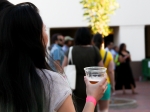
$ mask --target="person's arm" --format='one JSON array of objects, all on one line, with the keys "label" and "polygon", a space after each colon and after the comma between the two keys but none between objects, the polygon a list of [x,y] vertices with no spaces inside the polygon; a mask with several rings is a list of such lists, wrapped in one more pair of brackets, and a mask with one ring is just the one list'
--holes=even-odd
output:
[{"label": "person's arm", "polygon": [[[85,76],[86,90],[87,96],[91,96],[93,97],[98,101],[103,95],[103,94],[107,87],[106,84],[107,86],[107,81],[105,76],[100,82],[99,82],[95,84],[91,84]],[[73,102],[71,96],[72,95],[68,96],[64,102],[58,110],[58,112],[75,112],[75,108],[73,104]],[[93,103],[91,102],[87,102],[86,101],[85,106],[82,112],[94,112],[95,107]]]},{"label": "person's arm", "polygon": [[95,107],[93,103],[91,102],[86,102],[85,105],[83,112],[94,112]]},{"label": "person's arm", "polygon": [[108,75],[110,79],[110,82],[114,93],[115,87],[114,74],[114,62],[112,61],[110,61],[108,68]]},{"label": "person's arm", "polygon": [[[107,88],[107,83],[106,74],[105,77],[102,79],[103,80],[95,84],[91,84],[85,75],[84,79],[86,84],[86,90],[87,96],[91,96],[97,100],[95,101],[99,101],[99,100],[103,95],[105,91]],[[94,112],[95,107],[93,102],[86,102],[84,108],[82,112]]]},{"label": "person's arm", "polygon": [[59,60],[55,60],[57,61],[54,61],[55,66],[57,70],[61,73],[63,73],[63,69],[62,68]]},{"label": "person's arm", "polygon": [[62,67],[63,69],[66,65],[67,67],[68,61],[68,60],[67,56],[65,56],[63,62]]},{"label": "person's arm", "polygon": [[103,60],[101,60],[98,64],[98,66],[103,67],[104,65],[103,64]]},{"label": "person's arm", "polygon": [[75,109],[72,99],[71,95],[67,97],[67,98],[59,109],[58,112],[76,112]]},{"label": "person's arm", "polygon": [[[71,96],[68,96],[68,97],[59,109],[58,112],[76,112],[75,110],[75,106],[74,108],[73,102]],[[95,107],[93,103],[91,102],[86,102],[85,104],[85,108],[84,106],[83,112],[94,112]],[[69,106],[68,107],[68,105],[69,105]]]},{"label": "person's arm", "polygon": [[126,52],[128,52],[128,56],[131,63],[131,56],[129,51]]},{"label": "person's arm", "polygon": [[61,54],[59,49],[55,49],[57,50],[54,50],[52,54],[53,54],[52,57],[54,61],[55,68],[61,73],[63,73],[62,65],[61,64],[61,60],[60,62],[61,58],[60,54]]},{"label": "person's arm", "polygon": [[120,54],[119,57],[119,59],[118,59],[120,63],[124,63],[127,58],[130,57],[128,55],[124,57],[123,58]]}]

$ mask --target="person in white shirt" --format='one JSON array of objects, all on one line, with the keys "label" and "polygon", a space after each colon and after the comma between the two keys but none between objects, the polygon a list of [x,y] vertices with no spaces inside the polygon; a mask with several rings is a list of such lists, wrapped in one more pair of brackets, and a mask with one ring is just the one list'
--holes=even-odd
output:
[{"label": "person in white shirt", "polygon": [[107,47],[105,49],[106,51],[110,51],[113,56],[114,59],[116,55],[115,49],[114,51],[113,47],[114,46],[113,42],[107,42]]},{"label": "person in white shirt", "polygon": [[67,53],[69,49],[70,46],[72,46],[72,43],[74,39],[73,38],[69,36],[65,36],[65,40],[64,38],[65,43],[63,47],[62,46],[62,50],[65,52],[63,53]]},{"label": "person in white shirt", "polygon": [[[107,42],[106,46],[107,45],[108,46],[104,49],[107,51],[110,51],[113,57],[113,59],[115,59],[116,53],[114,49],[113,48],[114,45],[113,42],[109,42],[111,41]],[[115,67],[114,65],[114,69],[115,71]]]}]

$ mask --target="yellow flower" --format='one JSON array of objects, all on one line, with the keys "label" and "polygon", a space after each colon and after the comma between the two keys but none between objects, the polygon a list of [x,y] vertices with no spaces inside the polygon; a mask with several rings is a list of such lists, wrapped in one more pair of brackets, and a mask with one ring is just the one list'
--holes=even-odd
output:
[{"label": "yellow flower", "polygon": [[110,16],[112,13],[113,15],[115,11],[119,6],[119,4],[115,1],[117,0],[82,0],[79,2],[83,5],[84,11],[84,16],[88,21],[89,25],[90,25],[92,30],[94,34],[98,32],[101,33],[103,37],[106,36],[108,36],[111,32],[112,34],[112,29],[109,28],[108,24],[110,20]]}]

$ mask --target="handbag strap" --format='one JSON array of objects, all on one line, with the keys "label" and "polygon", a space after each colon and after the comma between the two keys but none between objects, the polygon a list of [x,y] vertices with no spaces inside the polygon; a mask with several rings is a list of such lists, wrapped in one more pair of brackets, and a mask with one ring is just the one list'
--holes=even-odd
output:
[{"label": "handbag strap", "polygon": [[69,50],[68,61],[68,65],[71,60],[71,64],[73,64],[72,53],[72,51],[73,47],[70,47]]},{"label": "handbag strap", "polygon": [[104,65],[105,64],[107,56],[107,52],[108,53],[106,50],[103,61]]}]

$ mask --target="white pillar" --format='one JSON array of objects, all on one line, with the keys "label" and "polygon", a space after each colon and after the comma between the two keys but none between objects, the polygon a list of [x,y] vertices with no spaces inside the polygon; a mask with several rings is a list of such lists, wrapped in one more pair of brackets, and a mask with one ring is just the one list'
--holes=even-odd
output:
[{"label": "white pillar", "polygon": [[46,27],[46,32],[48,36],[48,42],[47,47],[50,46],[50,28],[48,27]]},{"label": "white pillar", "polygon": [[119,40],[120,42],[119,33],[119,27],[115,27],[113,28],[114,32],[114,45],[119,46]]},{"label": "white pillar", "polygon": [[133,61],[140,61],[145,58],[145,32],[144,25],[137,25],[133,26],[120,26],[119,29],[117,29],[115,33],[117,34],[113,35],[116,37],[114,37],[115,39],[115,43],[117,43],[117,45],[122,44],[120,43],[125,43],[127,46],[127,50],[129,50],[131,54],[132,60]]},{"label": "white pillar", "polygon": [[[48,48],[50,45],[50,28],[48,27],[46,27],[46,32],[48,36],[48,38],[47,49],[47,53],[50,54],[50,52]],[[46,61],[49,63],[49,60]]]}]

